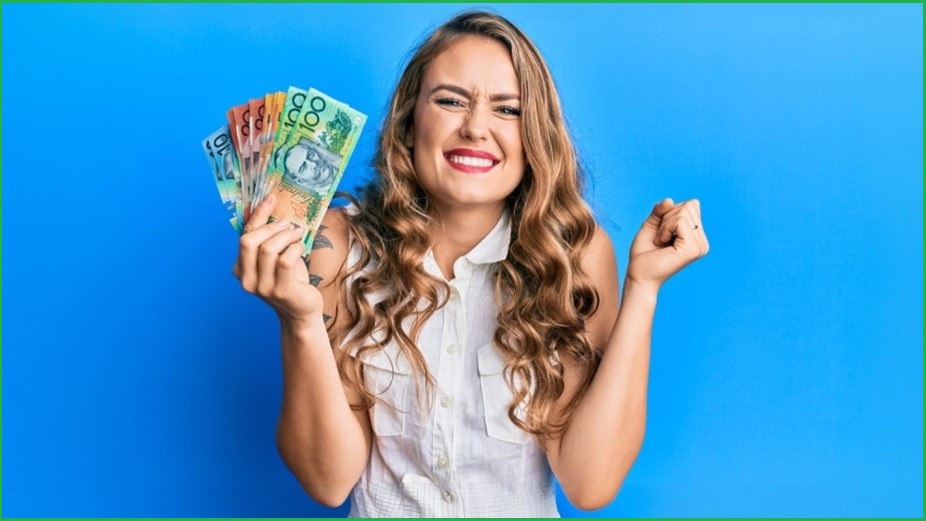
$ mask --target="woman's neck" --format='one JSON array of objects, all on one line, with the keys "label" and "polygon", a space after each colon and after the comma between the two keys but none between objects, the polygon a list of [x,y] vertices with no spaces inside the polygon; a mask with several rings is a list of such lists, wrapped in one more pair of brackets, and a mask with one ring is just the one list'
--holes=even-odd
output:
[{"label": "woman's neck", "polygon": [[485,238],[498,222],[504,210],[504,205],[500,205],[496,208],[489,209],[485,207],[471,208],[443,208],[436,211],[436,219],[439,227],[432,250],[436,261],[445,279],[449,281],[455,277],[453,267],[456,260],[470,251]]}]

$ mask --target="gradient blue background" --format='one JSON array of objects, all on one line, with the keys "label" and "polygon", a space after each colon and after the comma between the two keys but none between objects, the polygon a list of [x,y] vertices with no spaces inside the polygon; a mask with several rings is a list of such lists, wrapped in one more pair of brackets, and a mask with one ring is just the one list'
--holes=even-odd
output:
[{"label": "gradient blue background", "polygon": [[[622,267],[633,235],[652,205],[663,197],[700,198],[712,252],[665,285],[655,321],[647,439],[617,500],[599,516],[923,516],[923,159],[922,4],[901,5],[695,5],[498,6],[536,40],[556,76],[575,139],[592,178],[588,197],[613,238]],[[281,387],[277,324],[270,309],[242,291],[230,272],[237,248],[199,144],[233,104],[292,84],[319,87],[371,116],[342,186],[352,187],[364,180],[388,94],[414,41],[463,6],[2,5],[3,186],[3,514],[7,516],[332,516],[347,513],[313,504],[281,463],[272,441]],[[563,515],[583,515],[560,500]]]}]

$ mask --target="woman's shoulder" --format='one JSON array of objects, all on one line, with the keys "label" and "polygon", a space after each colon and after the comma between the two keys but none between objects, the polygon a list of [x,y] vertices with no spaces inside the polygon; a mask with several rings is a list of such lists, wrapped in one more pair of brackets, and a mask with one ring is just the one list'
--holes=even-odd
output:
[{"label": "woman's shoulder", "polygon": [[316,233],[307,262],[313,281],[321,287],[334,281],[345,265],[351,246],[349,227],[350,209],[344,207],[328,208]]},{"label": "woman's shoulder", "polygon": [[617,316],[618,308],[619,278],[617,262],[613,243],[609,234],[605,228],[596,223],[596,229],[582,257],[581,263],[584,272],[593,285],[599,297],[599,305],[597,311],[588,321],[587,325],[593,344],[600,349],[604,348],[610,335]]},{"label": "woman's shoulder", "polygon": [[356,215],[357,211],[356,206],[350,205],[339,207],[329,207],[323,217],[319,230],[319,236],[323,230],[329,235],[339,239],[346,239],[348,234],[348,222],[351,216]]},{"label": "woman's shoulder", "polygon": [[599,222],[594,221],[594,227],[591,236],[581,249],[581,263],[586,270],[597,271],[601,269],[607,270],[611,268],[615,260],[614,249],[614,245],[608,232]]}]

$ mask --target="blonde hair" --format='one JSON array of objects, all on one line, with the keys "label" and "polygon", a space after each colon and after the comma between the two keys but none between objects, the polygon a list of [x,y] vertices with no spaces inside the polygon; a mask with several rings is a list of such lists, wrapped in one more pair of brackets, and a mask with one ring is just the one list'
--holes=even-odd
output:
[{"label": "blonde hair", "polygon": [[[413,114],[422,79],[431,61],[460,38],[474,35],[499,41],[509,50],[521,91],[521,128],[527,165],[522,181],[509,198],[512,222],[512,236],[507,258],[498,264],[495,276],[498,323],[493,340],[506,359],[505,377],[514,395],[508,415],[516,425],[542,439],[560,435],[593,377],[599,358],[585,331],[585,320],[597,310],[599,296],[580,266],[580,260],[596,229],[595,221],[582,197],[583,176],[566,127],[554,81],[538,49],[517,27],[502,17],[488,12],[463,12],[436,29],[420,45],[401,75],[384,122],[374,163],[376,178],[362,191],[359,214],[349,220],[349,229],[360,250],[360,259],[346,273],[357,276],[347,291],[355,309],[347,328],[351,336],[338,354],[339,369],[346,384],[366,398],[367,407],[377,399],[363,385],[357,364],[348,364],[347,356],[361,356],[394,340],[415,374],[424,379],[429,397],[434,382],[416,342],[424,323],[447,302],[449,284],[425,271],[421,262],[432,243],[432,215],[428,198],[416,179],[411,151]],[[562,421],[554,423],[552,415],[554,403],[564,391],[564,366],[557,361],[564,354],[580,362],[583,379],[578,392],[566,408]],[[379,293],[386,297],[373,305],[364,296]],[[523,418],[514,414],[521,402],[527,403]],[[402,327],[413,316],[410,329]],[[380,343],[370,343],[375,332]]]}]

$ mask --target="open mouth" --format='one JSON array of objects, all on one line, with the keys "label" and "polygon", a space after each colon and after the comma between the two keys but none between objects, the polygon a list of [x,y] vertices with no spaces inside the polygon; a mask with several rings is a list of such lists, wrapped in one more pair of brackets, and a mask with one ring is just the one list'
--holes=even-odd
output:
[{"label": "open mouth", "polygon": [[489,168],[495,165],[497,162],[490,159],[479,158],[467,156],[449,155],[445,155],[449,161],[455,164],[459,165],[482,168]]},{"label": "open mouth", "polygon": [[457,149],[444,153],[444,157],[452,167],[463,172],[476,173],[481,173],[489,171],[501,161],[487,152],[472,150],[461,150]]}]

